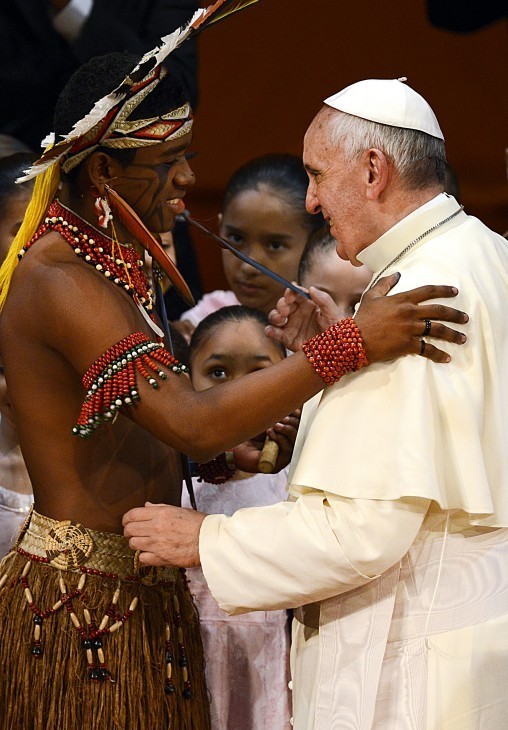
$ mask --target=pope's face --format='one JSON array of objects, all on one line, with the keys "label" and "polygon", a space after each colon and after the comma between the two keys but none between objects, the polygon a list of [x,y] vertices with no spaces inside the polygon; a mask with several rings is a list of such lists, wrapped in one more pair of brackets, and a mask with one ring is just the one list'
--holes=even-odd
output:
[{"label": "pope's face", "polygon": [[362,195],[363,166],[360,159],[347,162],[339,148],[331,144],[328,133],[329,113],[325,111],[318,114],[305,135],[303,161],[309,177],[309,184],[306,201],[307,210],[311,213],[321,212],[330,226],[331,234],[337,242],[337,251],[340,257],[358,265],[356,254],[372,242],[366,238],[365,221],[365,202]]},{"label": "pope's face", "polygon": [[114,188],[129,204],[141,218],[149,230],[155,233],[162,233],[173,229],[176,216],[185,210],[183,199],[189,187],[193,185],[195,180],[194,174],[190,168],[186,154],[192,140],[192,133],[189,132],[180,138],[151,146],[137,149],[132,163],[123,168],[118,166],[114,182]]}]

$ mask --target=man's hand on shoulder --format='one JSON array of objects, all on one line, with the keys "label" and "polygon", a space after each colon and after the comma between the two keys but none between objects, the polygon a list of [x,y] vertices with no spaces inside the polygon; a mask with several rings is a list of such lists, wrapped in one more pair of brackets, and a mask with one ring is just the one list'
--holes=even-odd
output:
[{"label": "man's hand on shoulder", "polygon": [[206,514],[185,508],[176,507],[164,504],[154,504],[147,502],[144,507],[132,509],[123,516],[124,534],[129,541],[130,549],[142,551],[139,558],[141,564],[160,566],[194,567],[200,565],[199,548],[199,534],[201,526]]},{"label": "man's hand on shoulder", "polygon": [[426,285],[388,296],[389,291],[397,284],[400,278],[400,274],[393,274],[382,278],[363,295],[361,304],[355,319],[363,338],[367,356],[370,362],[386,361],[408,354],[420,355],[434,362],[443,363],[449,362],[451,358],[448,353],[425,339],[429,337],[434,340],[463,345],[467,338],[465,334],[443,324],[449,322],[464,325],[470,320],[467,314],[457,309],[429,300],[455,297],[458,293],[457,287],[442,285]]}]

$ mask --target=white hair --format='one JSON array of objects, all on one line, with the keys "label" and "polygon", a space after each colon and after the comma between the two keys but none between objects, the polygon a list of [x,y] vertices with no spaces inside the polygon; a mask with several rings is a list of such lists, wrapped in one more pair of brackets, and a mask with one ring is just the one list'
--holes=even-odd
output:
[{"label": "white hair", "polygon": [[381,150],[394,166],[407,189],[421,189],[437,183],[444,184],[446,169],[446,155],[443,141],[426,133],[417,130],[400,128],[374,122],[342,112],[337,112],[329,117],[328,128],[329,139],[334,147],[339,147],[346,160],[351,163],[363,151],[373,148]]}]

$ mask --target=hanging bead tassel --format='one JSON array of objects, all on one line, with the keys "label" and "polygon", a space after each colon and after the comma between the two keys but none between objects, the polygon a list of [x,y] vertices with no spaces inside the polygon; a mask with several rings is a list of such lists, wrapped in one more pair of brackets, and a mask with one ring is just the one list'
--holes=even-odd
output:
[{"label": "hanging bead tassel", "polygon": [[91,436],[101,424],[113,420],[121,406],[131,406],[139,397],[136,383],[137,371],[155,390],[160,386],[154,375],[167,380],[167,373],[159,367],[162,365],[176,373],[188,372],[188,369],[177,360],[159,343],[151,341],[144,333],[139,332],[128,336],[110,348],[96,360],[83,377],[83,384],[88,391],[73,433],[83,438]]},{"label": "hanging bead tassel", "polygon": [[171,641],[171,627],[167,604],[164,604],[164,612],[163,612],[165,623],[165,659],[166,671],[164,679],[164,692],[167,694],[173,694],[176,690],[175,686],[172,680],[173,668],[173,653]]},{"label": "hanging bead tassel", "polygon": [[192,686],[189,678],[187,653],[185,648],[182,622],[182,618],[180,612],[180,606],[178,598],[175,594],[173,600],[177,638],[178,654],[178,664],[181,669],[183,682],[183,690],[182,694],[185,699],[192,699]]}]

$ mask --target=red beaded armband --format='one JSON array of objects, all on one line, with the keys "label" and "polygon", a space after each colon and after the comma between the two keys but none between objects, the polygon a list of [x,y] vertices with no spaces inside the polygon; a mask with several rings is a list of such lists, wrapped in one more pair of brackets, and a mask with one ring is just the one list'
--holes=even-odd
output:
[{"label": "red beaded armband", "polygon": [[73,433],[83,438],[91,436],[101,424],[113,420],[121,406],[131,406],[139,397],[136,381],[138,372],[155,390],[160,386],[153,374],[164,380],[168,377],[159,365],[163,365],[175,373],[188,372],[187,368],[172,356],[160,343],[152,341],[143,333],[138,332],[128,336],[110,348],[94,362],[84,375],[82,381],[88,391]]},{"label": "red beaded armband", "polygon": [[227,481],[232,478],[236,470],[234,463],[232,452],[227,452],[219,455],[215,458],[208,462],[203,464],[199,463],[194,463],[194,472],[199,477],[199,481],[215,484],[223,484]]},{"label": "red beaded armband", "polygon": [[369,364],[365,351],[361,334],[353,318],[346,318],[333,325],[323,332],[303,343],[302,348],[310,363],[314,369],[327,384],[337,383],[342,376],[350,372],[356,371],[365,365]]}]

